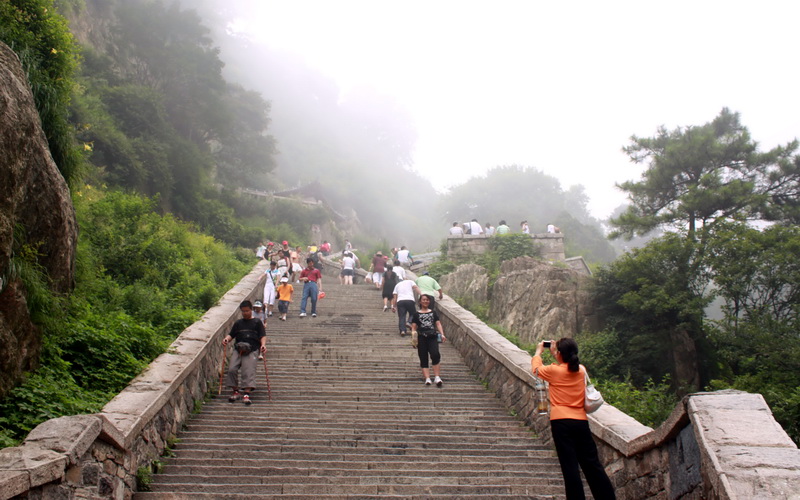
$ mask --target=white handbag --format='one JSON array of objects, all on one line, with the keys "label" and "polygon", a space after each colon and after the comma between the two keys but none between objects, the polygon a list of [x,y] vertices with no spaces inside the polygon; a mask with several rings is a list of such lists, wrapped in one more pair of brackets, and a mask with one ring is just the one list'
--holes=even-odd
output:
[{"label": "white handbag", "polygon": [[592,413],[599,409],[603,405],[604,401],[602,394],[596,389],[589,379],[588,374],[584,368],[585,382],[585,397],[584,408],[587,414]]}]

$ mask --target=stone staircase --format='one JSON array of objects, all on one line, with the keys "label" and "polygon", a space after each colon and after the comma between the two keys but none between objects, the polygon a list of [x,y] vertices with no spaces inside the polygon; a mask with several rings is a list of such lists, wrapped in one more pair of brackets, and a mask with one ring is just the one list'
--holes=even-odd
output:
[{"label": "stone staircase", "polygon": [[507,411],[467,370],[453,346],[442,343],[443,388],[423,385],[416,350],[411,348],[409,337],[399,337],[396,316],[383,310],[379,292],[369,285],[340,286],[327,277],[324,288],[328,297],[318,302],[318,318],[298,318],[301,286],[297,287],[287,323],[271,317],[268,326],[268,365],[273,401],[268,401],[263,364],[259,367],[258,387],[251,406],[227,402],[227,393],[213,397],[187,425],[161,473],[154,475],[150,492],[137,493],[135,499],[221,498],[285,498],[310,499],[379,498],[563,498],[563,485],[557,461],[551,448],[538,445],[536,437]]}]

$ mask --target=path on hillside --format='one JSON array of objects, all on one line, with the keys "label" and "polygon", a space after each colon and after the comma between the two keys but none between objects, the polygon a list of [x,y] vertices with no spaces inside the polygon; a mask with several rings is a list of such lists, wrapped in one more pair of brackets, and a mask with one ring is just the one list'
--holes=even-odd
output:
[{"label": "path on hillside", "polygon": [[288,322],[270,318],[268,325],[268,364],[273,400],[268,402],[262,363],[259,368],[258,387],[251,406],[227,402],[227,392],[213,398],[188,423],[162,473],[153,476],[152,492],[136,494],[136,499],[219,498],[295,498],[299,499],[352,498],[563,498],[562,479],[552,449],[543,446],[471,375],[455,349],[448,343],[442,344],[443,389],[423,385],[416,350],[410,347],[410,337],[399,337],[396,314],[382,312],[380,293],[369,285],[342,286],[325,277],[326,298],[318,302],[318,318],[298,318],[302,286],[297,284]]}]

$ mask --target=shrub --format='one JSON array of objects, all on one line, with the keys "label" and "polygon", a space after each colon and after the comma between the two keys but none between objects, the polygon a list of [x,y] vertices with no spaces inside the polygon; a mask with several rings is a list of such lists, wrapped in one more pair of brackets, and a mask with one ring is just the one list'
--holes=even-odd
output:
[{"label": "shrub", "polygon": [[[185,328],[196,320],[251,269],[252,256],[232,251],[209,236],[197,233],[190,226],[171,217],[155,214],[155,200],[117,192],[107,192],[87,186],[74,194],[76,212],[81,229],[76,258],[76,285],[71,297],[64,299],[53,298],[43,287],[44,274],[25,264],[35,249],[19,245],[25,250],[16,256],[17,265],[35,303],[41,303],[39,318],[44,334],[42,368],[31,374],[0,403],[0,445],[14,444],[41,421],[58,416],[98,411],[113,395],[122,389]],[[60,313],[57,326],[45,306],[57,301]]]}]

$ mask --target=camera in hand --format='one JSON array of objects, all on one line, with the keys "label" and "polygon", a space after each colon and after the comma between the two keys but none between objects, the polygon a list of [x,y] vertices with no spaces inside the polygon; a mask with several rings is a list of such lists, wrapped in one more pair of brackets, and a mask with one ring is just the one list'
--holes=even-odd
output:
[{"label": "camera in hand", "polygon": [[543,341],[543,347],[548,348],[550,348],[551,344],[551,341]]}]

